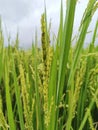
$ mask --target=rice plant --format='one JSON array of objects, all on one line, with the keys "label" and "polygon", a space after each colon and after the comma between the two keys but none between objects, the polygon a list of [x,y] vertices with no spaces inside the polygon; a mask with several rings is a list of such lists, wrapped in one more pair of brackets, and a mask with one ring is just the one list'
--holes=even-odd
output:
[{"label": "rice plant", "polygon": [[19,40],[18,33],[12,47],[10,43],[7,48],[4,45],[4,39],[1,20],[0,21],[0,130],[97,130],[98,128],[98,46],[95,46],[96,39],[98,30],[98,21],[97,19],[92,39],[89,44],[87,48],[84,48],[85,39],[87,34],[88,28],[92,19],[92,18],[98,7],[98,2],[95,0],[89,0],[81,21],[79,29],[79,33],[76,42],[75,46],[72,46],[72,41],[73,27],[74,23],[77,0],[67,0],[66,12],[66,16],[64,18],[63,5],[61,0],[60,21],[57,37],[55,41],[51,45],[50,32],[51,34],[50,27],[47,22],[47,13],[46,6],[44,12],[41,17],[41,48],[38,44],[38,39],[37,32],[35,32],[35,40],[33,44],[31,49],[25,50],[19,49]]}]

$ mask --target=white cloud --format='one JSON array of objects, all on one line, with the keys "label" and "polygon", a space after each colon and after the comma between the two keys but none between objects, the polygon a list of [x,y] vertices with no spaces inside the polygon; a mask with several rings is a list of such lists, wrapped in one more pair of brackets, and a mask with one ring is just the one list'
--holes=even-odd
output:
[{"label": "white cloud", "polygon": [[[35,29],[37,28],[39,38],[40,32],[40,19],[41,15],[44,11],[44,0],[0,0],[0,15],[2,16],[3,24],[3,29],[5,30],[5,27],[4,24],[6,24],[8,32],[10,32],[12,39],[16,39],[15,38],[17,31],[17,29],[19,29],[19,33],[21,46],[27,46],[31,45],[32,41],[33,38],[35,33]],[[52,31],[57,32],[59,23],[59,19],[60,1],[62,0],[46,0],[47,10],[48,22],[51,18],[52,24]],[[75,21],[74,27],[75,33],[77,32],[78,28],[82,15],[87,3],[87,0],[80,0],[80,2],[78,2]],[[64,4],[64,11],[65,9],[65,4],[66,4],[65,0],[63,0]],[[94,28],[94,24],[91,24],[91,28]],[[97,16],[98,17],[96,13],[96,17],[94,18],[94,22]],[[6,34],[5,31],[4,32],[5,36]],[[7,40],[6,41],[7,43]]]},{"label": "white cloud", "polygon": [[22,19],[22,18],[27,16],[30,10],[29,9],[31,4],[29,4],[24,0],[0,0],[0,11],[2,16],[4,20],[11,22],[17,22]]}]

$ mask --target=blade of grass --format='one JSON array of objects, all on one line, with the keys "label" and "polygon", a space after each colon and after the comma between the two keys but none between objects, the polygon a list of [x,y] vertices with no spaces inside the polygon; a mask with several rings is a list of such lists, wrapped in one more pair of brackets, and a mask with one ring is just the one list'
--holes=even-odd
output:
[{"label": "blade of grass", "polygon": [[5,80],[5,85],[6,97],[6,101],[7,109],[8,119],[10,130],[16,130],[16,128],[13,116],[12,105],[10,92],[9,87],[9,76],[8,63],[7,59],[8,61],[7,56],[7,55],[6,53],[5,64],[4,68]]},{"label": "blade of grass", "polygon": [[43,125],[42,121],[43,121],[41,114],[41,110],[40,105],[41,107],[40,103],[41,104],[39,95],[38,82],[38,72],[37,67],[38,69],[37,65],[38,67],[37,56],[36,58],[37,54],[37,31],[35,34],[35,47],[33,51],[34,51],[35,67],[35,87],[36,101],[36,105],[37,119],[37,123],[38,127],[37,125],[37,130],[40,130],[38,129],[43,130]]},{"label": "blade of grass", "polygon": [[[56,97],[57,99],[56,94],[57,89],[56,91],[57,87],[56,89],[57,83],[57,71],[58,71],[57,69],[58,65],[57,67],[58,62],[57,64],[58,60],[59,46],[61,44],[60,39],[62,39],[63,29],[63,7],[62,0],[61,0],[61,4],[60,15],[60,22],[58,36],[56,47],[56,48],[54,47],[53,61],[52,62],[50,75],[49,84],[49,108],[50,106],[53,107],[51,109],[51,113],[52,113],[50,117],[50,123],[48,129],[48,130],[52,130],[56,129],[57,124],[56,119],[57,121],[56,116]],[[53,105],[51,106],[51,104],[52,100],[53,101]]]},{"label": "blade of grass", "polygon": [[1,25],[2,27],[1,23],[2,25],[1,21],[1,17],[0,20],[0,83],[1,81],[3,70],[3,58],[4,48],[3,44],[4,46],[4,40],[2,32],[2,28]]},{"label": "blade of grass", "polygon": [[[64,82],[65,78],[66,68],[68,60],[69,52],[71,44],[71,40],[73,28],[74,19],[75,11],[76,4],[76,0],[68,0],[67,2],[68,6],[67,4],[66,16],[64,26],[63,32],[63,36],[61,40],[60,38],[61,46],[61,50],[60,48],[61,53],[60,57],[59,70],[58,78],[57,93],[57,101],[56,101],[58,105],[60,102],[61,98],[64,87]],[[58,111],[57,113],[57,118],[58,116]]]},{"label": "blade of grass", "polygon": [[64,27],[63,34],[63,38],[59,40],[61,41],[59,42],[62,42],[62,50],[60,58],[59,72],[58,76],[58,80],[57,95],[57,102],[59,103],[62,93],[64,85],[65,75],[66,69],[68,58],[70,48],[71,44],[72,30],[73,30],[74,16],[75,12],[76,0],[68,0],[68,4],[66,12],[66,17]]},{"label": "blade of grass", "polygon": [[55,127],[57,124],[57,122],[55,122],[56,114],[56,92],[57,78],[57,59],[58,47],[56,47],[56,49],[54,53],[53,60],[52,62],[50,76],[51,74],[49,81],[49,111],[51,107],[50,120],[50,122],[48,128],[48,130],[54,130],[57,128]]},{"label": "blade of grass", "polygon": [[20,93],[19,84],[18,86],[18,81],[16,73],[15,66],[14,58],[12,55],[12,65],[13,63],[12,67],[13,66],[12,70],[14,81],[15,93],[17,106],[18,110],[17,109],[19,116],[20,126],[21,130],[24,130],[25,129],[24,124],[24,122],[23,117],[24,119],[23,114],[22,103],[20,95],[22,95]]}]

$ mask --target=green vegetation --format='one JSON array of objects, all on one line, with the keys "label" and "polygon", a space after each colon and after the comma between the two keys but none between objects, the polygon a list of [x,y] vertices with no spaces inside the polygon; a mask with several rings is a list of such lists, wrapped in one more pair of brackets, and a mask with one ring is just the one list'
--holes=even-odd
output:
[{"label": "green vegetation", "polygon": [[98,2],[95,0],[89,0],[87,7],[85,11],[80,25],[78,39],[77,37],[76,45],[72,48],[72,38],[74,19],[75,9],[77,0],[67,0],[67,5],[65,21],[64,21],[62,0],[61,3],[60,20],[60,24],[59,28],[58,35],[54,44],[50,45],[50,28],[47,23],[47,17],[46,8],[44,13],[41,17],[41,29],[42,33],[41,40],[42,46],[38,49],[37,34],[36,32],[35,37],[35,42],[30,50],[19,50],[19,40],[17,34],[14,47],[9,44],[8,48],[4,46],[4,39],[0,21],[0,130],[63,130],[98,130],[98,46],[95,46],[95,42],[97,34],[98,26],[98,22],[97,20],[92,40],[87,48],[83,48],[84,42],[87,32],[89,25],[96,10],[98,6]]}]

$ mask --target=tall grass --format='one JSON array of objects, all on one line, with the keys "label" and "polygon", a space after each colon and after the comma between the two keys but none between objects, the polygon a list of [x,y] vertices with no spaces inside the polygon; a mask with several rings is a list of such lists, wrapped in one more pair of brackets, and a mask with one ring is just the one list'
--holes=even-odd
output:
[{"label": "tall grass", "polygon": [[84,43],[87,32],[89,26],[93,16],[98,6],[98,2],[95,0],[89,0],[83,16],[82,20],[80,24],[79,33],[76,44],[73,48],[72,43],[72,39],[73,29],[77,0],[67,0],[66,16],[64,18],[63,11],[63,5],[61,0],[60,23],[56,40],[56,43],[50,44],[50,28],[47,23],[47,17],[46,6],[44,12],[41,17],[41,31],[42,29],[41,40],[42,45],[39,49],[38,43],[38,39],[37,32],[35,34],[35,41],[30,50],[23,50],[19,49],[19,44],[18,33],[13,47],[10,43],[8,47],[4,47],[4,39],[2,31],[1,20],[0,23],[0,130],[63,130],[98,130],[98,46],[95,46],[95,44],[98,28],[98,21],[97,19],[96,24],[92,39],[89,44],[87,48],[83,48]]}]

